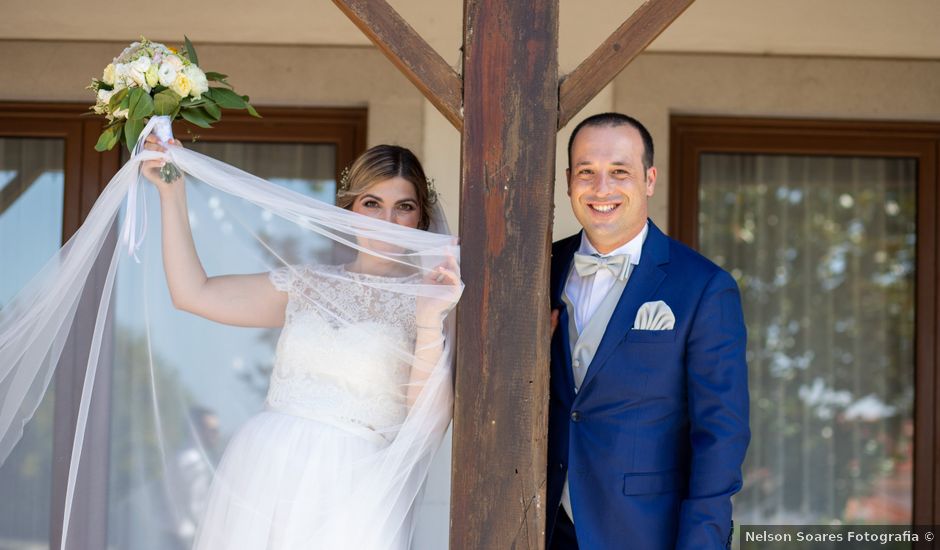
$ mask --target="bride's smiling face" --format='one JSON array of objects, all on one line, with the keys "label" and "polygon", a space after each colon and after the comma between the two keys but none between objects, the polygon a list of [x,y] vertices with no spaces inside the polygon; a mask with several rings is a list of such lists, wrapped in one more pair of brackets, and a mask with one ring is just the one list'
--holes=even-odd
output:
[{"label": "bride's smiling face", "polygon": [[397,224],[413,228],[417,228],[421,219],[421,213],[417,193],[413,184],[399,175],[376,183],[365,189],[355,200],[351,208],[353,212]]}]

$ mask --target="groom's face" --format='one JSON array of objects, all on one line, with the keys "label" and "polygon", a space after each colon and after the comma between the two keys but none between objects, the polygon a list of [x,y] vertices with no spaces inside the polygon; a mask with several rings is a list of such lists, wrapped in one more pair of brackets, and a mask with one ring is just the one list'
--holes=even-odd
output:
[{"label": "groom's face", "polygon": [[584,229],[591,244],[601,253],[608,253],[628,242],[639,233],[646,222],[648,214],[648,198],[653,196],[656,178],[655,166],[644,170],[643,161],[644,146],[640,133],[630,125],[583,127],[572,144],[571,157],[572,166],[566,171],[568,182],[568,192],[574,214]]}]

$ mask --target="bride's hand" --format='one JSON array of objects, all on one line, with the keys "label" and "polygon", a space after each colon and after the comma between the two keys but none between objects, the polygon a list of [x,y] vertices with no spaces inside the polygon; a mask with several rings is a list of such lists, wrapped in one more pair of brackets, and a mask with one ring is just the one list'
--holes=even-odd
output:
[{"label": "bride's hand", "polygon": [[447,287],[441,294],[433,297],[419,296],[417,300],[417,316],[416,321],[419,326],[426,327],[440,327],[444,316],[456,303],[461,293],[461,283],[458,273],[458,268],[455,258],[449,257],[446,261],[427,273],[422,280],[424,284]]},{"label": "bride's hand", "polygon": [[[160,171],[167,161],[164,159],[145,160],[141,164],[141,169],[143,174],[146,178],[157,186],[158,190],[163,189],[167,184],[162,178]],[[152,151],[164,152],[168,149],[152,134],[146,138],[144,145],[144,149]],[[175,139],[171,139],[169,144],[178,147],[182,147],[181,143]],[[176,184],[182,180],[182,176],[170,183]]]}]

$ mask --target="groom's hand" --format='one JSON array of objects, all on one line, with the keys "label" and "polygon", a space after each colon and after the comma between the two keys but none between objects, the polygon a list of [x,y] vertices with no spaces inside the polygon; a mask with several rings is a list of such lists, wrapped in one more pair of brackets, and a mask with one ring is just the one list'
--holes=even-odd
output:
[{"label": "groom's hand", "polygon": [[551,313],[550,322],[551,329],[550,336],[553,336],[554,332],[557,327],[559,318],[560,310],[555,308]]}]

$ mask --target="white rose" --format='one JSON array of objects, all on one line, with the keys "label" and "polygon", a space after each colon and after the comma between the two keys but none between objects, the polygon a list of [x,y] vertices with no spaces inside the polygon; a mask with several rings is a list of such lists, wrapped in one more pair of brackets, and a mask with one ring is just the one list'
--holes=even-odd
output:
[{"label": "white rose", "polygon": [[184,73],[179,73],[176,79],[169,89],[171,89],[182,97],[188,96],[192,88],[192,84],[189,78]]},{"label": "white rose", "polygon": [[113,86],[115,82],[115,65],[111,62],[104,70],[102,78],[102,81],[111,86]]},{"label": "white rose", "polygon": [[142,73],[146,73],[150,66],[152,62],[150,57],[146,55],[143,55],[131,63],[132,68]]},{"label": "white rose", "polygon": [[174,54],[171,54],[166,56],[163,62],[165,64],[170,64],[174,69],[178,71],[183,68],[184,64],[180,57]]},{"label": "white rose", "polygon": [[107,105],[112,97],[116,91],[114,90],[110,90],[100,89],[97,93],[97,98],[98,102]]},{"label": "white rose", "polygon": [[133,86],[135,81],[131,75],[132,67],[128,64],[117,64],[115,71],[115,89],[125,87],[129,87]]},{"label": "white rose", "polygon": [[149,92],[150,88],[146,81],[146,77],[144,73],[139,71],[135,68],[131,67],[128,72],[128,76],[133,83]]},{"label": "white rose", "polygon": [[202,94],[206,92],[209,88],[208,81],[204,72],[195,65],[188,65],[183,71],[190,81],[192,89],[192,94],[195,99],[200,99]]},{"label": "white rose", "polygon": [[160,67],[158,71],[159,83],[163,86],[170,87],[176,79],[177,75],[177,70],[171,64],[164,62]]}]

